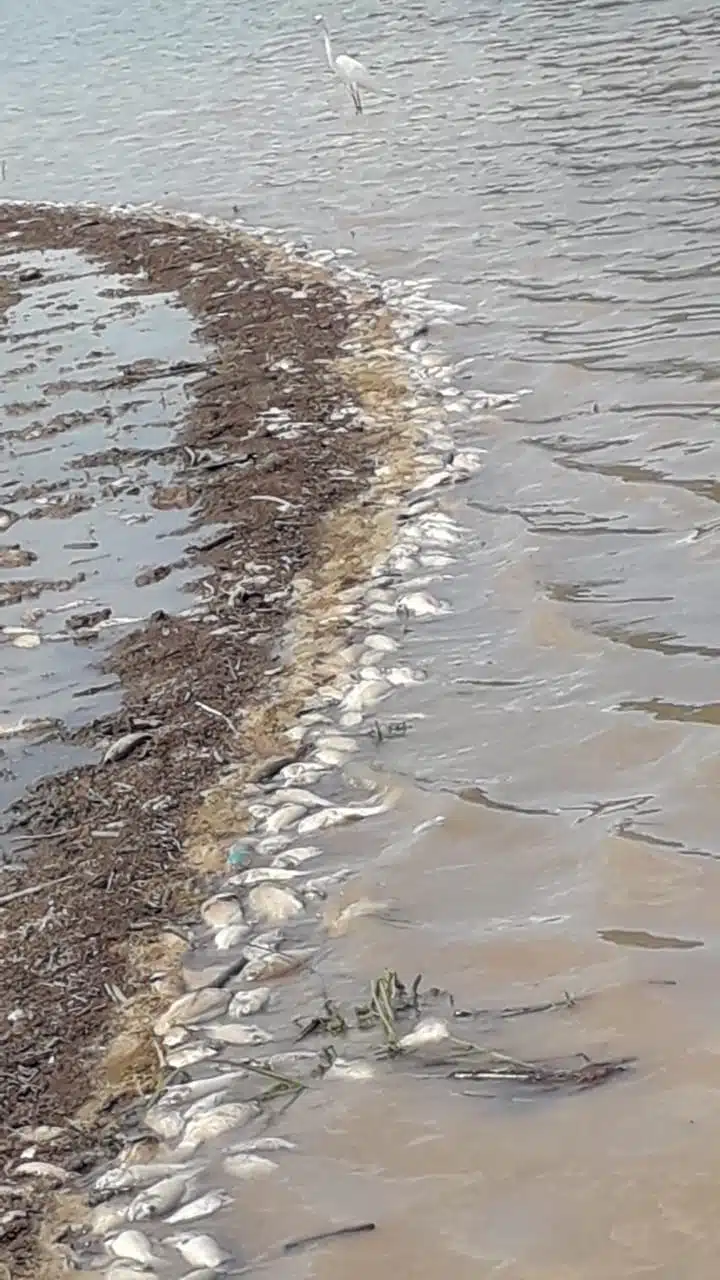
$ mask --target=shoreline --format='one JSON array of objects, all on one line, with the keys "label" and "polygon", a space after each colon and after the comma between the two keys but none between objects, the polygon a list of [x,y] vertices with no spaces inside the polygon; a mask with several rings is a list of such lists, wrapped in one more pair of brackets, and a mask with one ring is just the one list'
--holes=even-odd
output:
[{"label": "shoreline", "polygon": [[[13,1260],[15,1276],[53,1274],[58,1210],[50,1206],[60,1179],[48,1173],[24,1180],[25,1194],[11,1176],[39,1124],[61,1129],[48,1158],[67,1173],[68,1191],[98,1160],[118,1153],[125,1111],[155,1089],[162,1074],[150,1028],[161,1007],[179,991],[179,962],[189,936],[186,926],[231,840],[242,834],[247,811],[238,786],[249,770],[288,747],[283,735],[309,694],[334,676],[347,613],[337,594],[358,587],[391,535],[390,504],[414,482],[417,438],[403,369],[390,349],[395,337],[378,292],[354,286],[352,300],[324,272],[236,231],[200,219],[75,207],[0,205],[0,225],[11,250],[73,247],[112,270],[137,273],[139,291],[175,291],[197,320],[199,334],[216,352],[215,366],[193,385],[193,407],[180,433],[191,454],[212,449],[211,461],[227,463],[210,472],[190,464],[180,478],[197,503],[195,562],[203,567],[214,596],[191,617],[159,616],[119,644],[104,667],[122,676],[123,708],[92,727],[104,748],[97,762],[39,783],[24,806],[23,832],[34,839],[24,870],[3,875],[2,1000],[2,1075],[6,1122],[1,1154],[7,1177],[15,1187],[0,1246]],[[286,409],[289,438],[257,431],[258,416],[279,404]],[[295,623],[290,657],[278,652],[277,638]],[[201,539],[206,523],[225,526],[219,536]],[[237,567],[240,544],[243,559],[259,566],[248,574]],[[250,504],[254,488],[270,499]],[[102,763],[113,742],[118,755]],[[159,968],[166,976],[148,988]],[[292,385],[299,368],[303,390]]]}]

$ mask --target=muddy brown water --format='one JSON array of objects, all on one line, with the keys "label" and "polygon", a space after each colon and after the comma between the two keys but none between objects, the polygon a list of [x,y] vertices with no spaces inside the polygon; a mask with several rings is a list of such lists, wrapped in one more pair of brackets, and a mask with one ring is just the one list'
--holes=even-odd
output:
[{"label": "muddy brown water", "polygon": [[435,1081],[347,1083],[297,1101],[282,1129],[301,1144],[271,1183],[247,1184],[218,1229],[245,1254],[328,1223],[371,1216],[379,1230],[276,1265],[265,1274],[306,1277],[411,1275],[553,1280],[716,1275],[720,1052],[715,1018],[720,935],[717,550],[718,546],[717,167],[718,17],[713,4],[492,1],[472,12],[455,0],[379,12],[359,2],[330,15],[341,49],[360,53],[400,96],[355,121],[329,75],[302,5],[229,7],[221,0],[154,8],[78,3],[71,44],[64,9],[38,19],[34,46],[25,44],[29,9],[4,22],[6,195],[148,199],[272,224],[347,248],[385,276],[437,276],[436,294],[466,307],[433,330],[473,388],[528,393],[512,410],[462,426],[488,452],[486,469],[445,505],[467,530],[460,558],[432,587],[453,612],[405,637],[407,660],[428,670],[428,682],[392,698],[396,714],[422,713],[411,733],[367,757],[403,790],[395,811],[326,841],[333,859],[357,868],[352,893],[395,898],[408,924],[361,921],[324,951],[317,970],[328,985],[353,997],[383,963],[450,988],[462,1003],[503,1005],[588,993],[577,1007],[506,1024],[497,1041],[521,1054],[578,1051],[638,1055],[636,1074],[608,1088],[567,1098],[465,1099]]}]

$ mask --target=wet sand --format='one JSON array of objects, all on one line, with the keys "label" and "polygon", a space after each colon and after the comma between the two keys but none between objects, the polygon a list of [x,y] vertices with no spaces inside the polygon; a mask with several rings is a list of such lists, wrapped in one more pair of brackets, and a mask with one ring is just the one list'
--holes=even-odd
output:
[{"label": "wet sand", "polygon": [[[180,988],[168,980],[149,986],[150,975],[184,950],[184,927],[210,873],[222,865],[228,844],[242,832],[243,812],[226,783],[230,770],[240,779],[257,760],[288,748],[280,733],[317,679],[329,678],[341,618],[328,607],[342,588],[358,582],[384,526],[378,499],[362,505],[378,457],[394,462],[398,476],[410,466],[395,414],[405,390],[390,371],[361,375],[340,344],[363,332],[368,349],[387,340],[387,320],[373,297],[356,300],[355,308],[313,268],[294,266],[259,243],[197,223],[47,207],[1,206],[0,231],[7,255],[22,250],[75,249],[107,270],[137,277],[137,293],[173,293],[190,312],[212,357],[193,383],[191,409],[179,428],[175,499],[190,508],[195,538],[186,559],[202,576],[202,597],[183,618],[160,612],[110,651],[104,670],[122,680],[123,706],[75,735],[93,754],[93,762],[38,782],[16,812],[13,831],[23,864],[5,872],[2,880],[0,1095],[5,1120],[0,1149],[8,1189],[2,1248],[15,1276],[38,1275],[51,1231],[44,1213],[54,1185],[51,1177],[20,1189],[11,1179],[16,1159],[38,1124],[62,1127],[51,1158],[76,1174],[114,1150],[139,1096],[153,1089],[160,1068],[149,1028],[158,1006]],[[299,578],[316,582],[316,617],[294,649],[285,643]],[[123,372],[129,387],[153,378],[159,369],[150,361]],[[2,281],[4,307],[34,284],[11,277]],[[97,617],[77,618],[79,633],[92,635]],[[222,794],[211,789],[223,777]]]}]

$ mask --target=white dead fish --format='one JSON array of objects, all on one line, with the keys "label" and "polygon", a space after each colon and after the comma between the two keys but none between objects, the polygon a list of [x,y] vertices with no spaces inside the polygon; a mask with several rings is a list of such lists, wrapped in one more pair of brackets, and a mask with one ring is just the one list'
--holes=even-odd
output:
[{"label": "white dead fish", "polygon": [[127,1211],[127,1217],[132,1222],[148,1220],[169,1213],[178,1206],[187,1194],[193,1177],[184,1173],[162,1179],[152,1186],[139,1192],[132,1201]]},{"label": "white dead fish", "polygon": [[222,1191],[210,1191],[180,1207],[167,1217],[166,1221],[172,1225],[185,1221],[194,1221],[211,1215],[221,1208],[225,1207],[231,1203],[231,1197]]},{"label": "white dead fish", "polygon": [[297,1150],[297,1144],[279,1137],[268,1136],[246,1141],[235,1145],[230,1149],[233,1154],[243,1153],[248,1154],[271,1151],[275,1152]]},{"label": "white dead fish", "polygon": [[324,900],[327,896],[327,891],[346,881],[352,874],[351,868],[343,868],[335,872],[308,880],[303,889],[303,897],[307,900],[319,899]]},{"label": "white dead fish", "polygon": [[259,840],[256,847],[258,853],[264,856],[270,856],[278,852],[287,847],[290,842],[290,837],[280,834],[278,835],[266,836]]},{"label": "white dead fish", "polygon": [[65,1127],[40,1124],[41,1125],[22,1128],[18,1131],[23,1141],[31,1143],[44,1144],[53,1142],[64,1135],[66,1131]]},{"label": "white dead fish", "polygon": [[125,1207],[117,1207],[107,1204],[100,1204],[93,1210],[90,1220],[90,1234],[97,1237],[103,1237],[115,1231],[123,1225],[129,1212]]},{"label": "white dead fish", "polygon": [[263,1156],[250,1153],[239,1153],[225,1157],[223,1167],[227,1173],[239,1179],[248,1180],[271,1174],[278,1169],[277,1163]]},{"label": "white dead fish", "polygon": [[66,1182],[71,1175],[60,1166],[49,1162],[28,1159],[19,1161],[14,1170],[15,1176],[20,1175],[42,1179],[46,1183],[58,1186]]},{"label": "white dead fish", "polygon": [[269,987],[263,987],[250,991],[241,991],[232,996],[227,1013],[228,1017],[235,1019],[255,1015],[263,1010],[268,1004],[271,995]]},{"label": "white dead fish", "polygon": [[295,869],[303,865],[305,862],[313,860],[321,856],[323,852],[320,848],[313,846],[297,846],[280,853],[276,857],[273,861],[273,867]]},{"label": "white dead fish", "polygon": [[198,1116],[189,1121],[177,1149],[177,1153],[194,1151],[201,1143],[222,1135],[232,1129],[246,1124],[258,1114],[256,1106],[250,1103],[225,1103],[216,1108],[213,1112]]},{"label": "white dead fish", "polygon": [[427,678],[425,674],[421,672],[417,672],[407,666],[402,667],[394,667],[387,671],[387,678],[390,684],[394,686],[406,686],[418,684],[424,682]]},{"label": "white dead fish", "polygon": [[242,1067],[210,1076],[197,1078],[185,1084],[174,1085],[167,1088],[163,1096],[163,1101],[168,1105],[182,1107],[193,1103],[198,1100],[212,1095],[220,1089],[227,1088],[232,1082],[246,1077],[247,1073]]},{"label": "white dead fish", "polygon": [[266,881],[272,881],[281,883],[288,882],[301,878],[301,873],[295,870],[278,867],[270,867],[264,868],[257,867],[251,868],[235,877],[235,881],[246,889]]},{"label": "white dead fish", "polygon": [[437,600],[427,593],[415,592],[401,596],[398,601],[398,609],[415,617],[423,617],[436,616],[448,612],[450,606]]},{"label": "white dead fish", "polygon": [[286,802],[296,804],[308,809],[327,806],[330,802],[303,788],[291,786],[286,788],[284,787],[275,792],[271,802],[281,804]]},{"label": "white dead fish", "polygon": [[154,1133],[165,1140],[171,1140],[179,1136],[184,1126],[183,1118],[177,1111],[169,1107],[162,1100],[146,1112],[145,1119],[146,1126]]},{"label": "white dead fish", "polygon": [[223,1013],[229,1002],[229,993],[216,988],[206,987],[186,994],[175,1000],[164,1014],[156,1020],[153,1029],[156,1035],[162,1039],[175,1025],[186,1026]]},{"label": "white dead fish", "polygon": [[180,1174],[188,1175],[188,1168],[185,1164],[175,1163],[153,1163],[148,1164],[136,1163],[114,1168],[100,1175],[94,1182],[94,1190],[101,1192],[118,1192],[134,1190],[149,1186],[161,1179]]},{"label": "white dead fish", "polygon": [[272,951],[249,962],[242,971],[242,976],[245,982],[266,982],[274,978],[284,978],[289,973],[294,973],[308,963],[316,953],[316,947],[296,947],[286,951]]},{"label": "white dead fish", "polygon": [[452,1037],[447,1023],[443,1019],[427,1018],[417,1023],[414,1029],[399,1039],[398,1046],[401,1050],[410,1051],[427,1046],[440,1044]]},{"label": "white dead fish", "polygon": [[316,747],[324,747],[339,751],[345,754],[352,754],[359,750],[359,744],[356,739],[348,735],[336,733],[326,734],[317,739]]},{"label": "white dead fish", "polygon": [[167,1237],[167,1242],[173,1244],[187,1262],[194,1267],[203,1268],[217,1268],[231,1259],[231,1255],[222,1249],[211,1235],[188,1233],[184,1233]]},{"label": "white dead fish", "polygon": [[280,923],[303,914],[305,910],[302,900],[290,889],[269,883],[257,885],[249,891],[246,901],[247,914],[256,921],[266,923]]},{"label": "white dead fish", "polygon": [[449,566],[454,563],[454,557],[442,552],[423,552],[420,556],[420,562],[423,567],[432,568],[444,568]]},{"label": "white dead fish", "polygon": [[112,1263],[108,1269],[102,1273],[105,1280],[155,1280],[156,1272],[150,1270],[146,1267],[136,1263],[118,1260]]},{"label": "white dead fish", "polygon": [[182,1046],[164,1054],[168,1065],[175,1070],[182,1069],[213,1057],[217,1054],[218,1050],[217,1046],[201,1042]]},{"label": "white dead fish", "polygon": [[451,465],[453,470],[457,471],[464,474],[471,474],[482,468],[485,464],[488,451],[476,449],[466,449],[460,450],[454,455]]},{"label": "white dead fish", "polygon": [[284,935],[282,929],[276,928],[258,934],[244,949],[242,954],[247,963],[276,950],[284,942]]},{"label": "white dead fish", "polygon": [[183,1025],[177,1025],[170,1028],[162,1037],[165,1048],[175,1048],[185,1043],[189,1037],[188,1029]]},{"label": "white dead fish", "polygon": [[15,647],[24,649],[28,649],[38,647],[41,642],[41,638],[38,633],[30,631],[21,631],[11,640],[11,644]]},{"label": "white dead fish", "polygon": [[340,767],[346,762],[346,754],[334,748],[324,747],[318,749],[315,754],[315,758],[327,768],[335,768]]},{"label": "white dead fish", "polygon": [[330,912],[326,916],[326,925],[328,933],[332,936],[341,936],[345,934],[353,921],[360,918],[381,916],[391,910],[391,903],[364,898],[348,904],[333,916]]},{"label": "white dead fish", "polygon": [[[318,1053],[308,1050],[290,1050],[271,1055],[267,1060],[268,1064],[273,1072],[297,1079],[307,1079],[318,1073],[320,1058]],[[237,1146],[232,1149],[237,1150]]]},{"label": "white dead fish", "polygon": [[229,1022],[208,1025],[203,1028],[205,1034],[212,1040],[227,1044],[242,1045],[260,1045],[270,1043],[273,1037],[259,1026],[245,1024],[241,1022]]},{"label": "white dead fish", "polygon": [[397,642],[392,638],[381,633],[369,633],[364,640],[365,647],[381,653],[388,653],[397,650],[398,646]]},{"label": "white dead fish", "polygon": [[376,1076],[376,1069],[374,1065],[366,1061],[360,1060],[348,1060],[337,1057],[325,1074],[324,1079],[337,1079],[359,1081],[371,1079]]},{"label": "white dead fish", "polygon": [[214,937],[214,941],[215,945],[218,950],[229,950],[238,945],[250,932],[248,924],[230,924],[217,930]]},{"label": "white dead fish", "polygon": [[186,1121],[192,1120],[195,1116],[206,1114],[212,1111],[227,1097],[228,1088],[221,1088],[204,1097],[195,1100],[184,1112],[184,1117]]},{"label": "white dead fish", "polygon": [[388,690],[388,682],[383,679],[372,679],[362,680],[347,694],[342,703],[342,709],[346,712],[361,712],[373,707]]},{"label": "white dead fish", "polygon": [[117,1257],[130,1260],[138,1263],[142,1266],[147,1267],[153,1263],[154,1257],[149,1239],[141,1232],[135,1229],[126,1229],[106,1241],[106,1248]]},{"label": "white dead fish", "polygon": [[216,930],[229,925],[243,923],[243,913],[241,903],[233,894],[220,893],[206,900],[200,908],[200,916],[208,926]]},{"label": "white dead fish", "polygon": [[242,971],[242,977],[246,982],[265,981],[282,977],[304,966],[316,953],[316,948],[299,948],[288,950],[284,952],[270,952],[249,962]]},{"label": "white dead fish", "polygon": [[306,814],[305,806],[299,804],[287,803],[270,812],[264,820],[264,825],[267,832],[273,834],[286,830],[297,823]]},{"label": "white dead fish", "polygon": [[291,784],[311,786],[319,780],[324,771],[321,766],[308,762],[298,762],[284,767],[281,773],[283,780]]},{"label": "white dead fish", "polygon": [[386,801],[377,805],[357,806],[337,806],[319,811],[304,818],[298,826],[298,833],[303,834],[340,825],[344,823],[378,815],[386,811],[391,806]]}]

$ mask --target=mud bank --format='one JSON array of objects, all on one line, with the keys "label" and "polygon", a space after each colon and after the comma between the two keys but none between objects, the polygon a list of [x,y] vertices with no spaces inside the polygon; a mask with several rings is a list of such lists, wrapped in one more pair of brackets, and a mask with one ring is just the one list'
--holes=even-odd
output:
[{"label": "mud bank", "polygon": [[[390,321],[375,295],[343,293],[317,267],[300,265],[249,237],[202,222],[125,212],[0,205],[0,306],[7,309],[35,283],[7,270],[8,259],[22,250],[74,250],[137,283],[138,292],[173,294],[191,313],[211,357],[194,375],[191,408],[179,426],[175,478],[164,499],[187,508],[195,536],[185,558],[201,575],[201,590],[184,617],[158,613],[113,648],[104,666],[122,680],[123,706],[81,733],[96,753],[93,763],[38,782],[14,817],[22,864],[3,874],[0,899],[0,1100],[3,1109],[0,1253],[14,1277],[52,1271],[52,1242],[63,1230],[48,1206],[58,1180],[50,1174],[15,1181],[16,1158],[35,1141],[39,1124],[57,1127],[50,1158],[77,1174],[115,1150],[138,1098],[154,1090],[160,1065],[150,1029],[158,1008],[182,988],[170,978],[153,983],[153,974],[184,951],[185,927],[211,872],[223,865],[229,843],[244,829],[240,785],[257,763],[289,749],[283,731],[314,687],[332,677],[344,617],[337,593],[359,581],[389,533],[388,500],[405,489],[414,467],[412,429],[402,411],[408,389],[390,352]],[[148,360],[123,372],[133,387],[158,375],[157,364]],[[97,618],[81,624],[91,635]],[[373,477],[382,459],[382,484]]]}]

